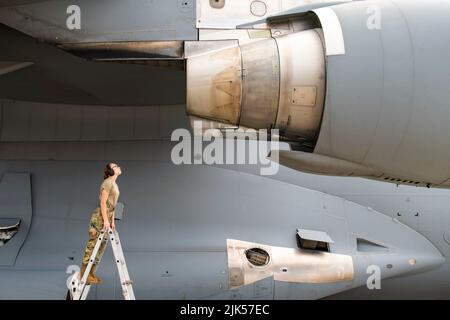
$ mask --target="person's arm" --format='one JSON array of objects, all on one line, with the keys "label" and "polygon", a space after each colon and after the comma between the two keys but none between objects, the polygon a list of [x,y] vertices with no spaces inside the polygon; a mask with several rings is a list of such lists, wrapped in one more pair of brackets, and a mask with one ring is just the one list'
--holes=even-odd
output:
[{"label": "person's arm", "polygon": [[101,213],[103,220],[103,230],[107,231],[110,229],[110,225],[107,214],[107,208],[106,203],[109,193],[104,189],[103,188],[101,195],[101,200],[100,205]]},{"label": "person's arm", "polygon": [[115,229],[115,212],[113,212],[112,219],[111,227],[114,231]]}]

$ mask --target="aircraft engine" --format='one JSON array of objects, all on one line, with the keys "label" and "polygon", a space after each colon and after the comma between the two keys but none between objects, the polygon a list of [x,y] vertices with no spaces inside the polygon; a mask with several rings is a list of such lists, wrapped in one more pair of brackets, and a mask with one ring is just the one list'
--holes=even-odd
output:
[{"label": "aircraft engine", "polygon": [[226,127],[241,127],[257,129],[279,129],[282,137],[294,141],[298,141],[312,151],[319,133],[324,104],[326,75],[325,70],[325,58],[320,28],[291,34],[278,38],[271,38],[242,45],[226,46],[217,50],[206,51],[187,59],[187,112],[193,116],[214,121],[222,124]]},{"label": "aircraft engine", "polygon": [[[443,40],[450,29],[450,4],[441,0],[415,2],[397,1],[357,1],[316,9],[287,20],[303,27],[279,34],[277,27],[282,21],[265,24],[271,28],[270,36],[252,41],[238,41],[234,44],[226,41],[206,41],[201,49],[187,57],[187,113],[194,119],[205,119],[209,127],[227,128],[279,129],[280,138],[291,143],[291,150],[279,151],[279,163],[295,169],[319,174],[364,177],[407,185],[450,187],[450,105],[450,60],[447,55],[448,43]],[[247,31],[256,31],[254,26]]]}]

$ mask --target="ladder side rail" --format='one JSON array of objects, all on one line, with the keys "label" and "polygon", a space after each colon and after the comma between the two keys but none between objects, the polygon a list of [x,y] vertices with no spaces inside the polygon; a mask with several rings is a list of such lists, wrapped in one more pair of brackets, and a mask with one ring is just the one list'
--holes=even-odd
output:
[{"label": "ladder side rail", "polygon": [[121,247],[118,246],[116,238],[116,232],[110,231],[109,232],[110,236],[109,237],[112,247],[115,259],[116,265],[118,269],[119,276],[123,295],[126,300],[131,300],[134,298],[134,294],[132,294],[132,288],[130,291],[129,288],[126,284],[126,280],[123,268],[123,261],[121,257],[120,250],[121,252]]},{"label": "ladder side rail", "polygon": [[122,270],[124,277],[123,281],[122,282],[127,286],[130,297],[133,300],[135,300],[134,291],[132,286],[132,282],[130,277],[129,274],[127,266],[122,247],[120,237],[117,231],[115,231],[116,243],[119,250],[118,249],[119,254],[119,258],[122,262]]},{"label": "ladder side rail", "polygon": [[122,262],[123,270],[123,272],[126,278],[127,282],[131,284],[132,282],[130,278],[126,262],[123,251],[119,235],[116,231],[115,237],[116,236],[117,245],[119,249],[120,258]]}]

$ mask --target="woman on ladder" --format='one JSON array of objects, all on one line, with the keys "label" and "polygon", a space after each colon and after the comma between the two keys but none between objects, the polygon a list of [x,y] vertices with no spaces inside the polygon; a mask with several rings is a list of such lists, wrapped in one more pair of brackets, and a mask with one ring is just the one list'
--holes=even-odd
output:
[{"label": "woman on ladder", "polygon": [[108,239],[108,235],[107,231],[111,229],[115,231],[115,222],[114,217],[115,207],[117,203],[120,192],[116,181],[119,175],[121,175],[121,168],[117,164],[110,162],[104,167],[104,180],[100,187],[100,196],[99,194],[100,205],[94,211],[91,216],[89,228],[89,239],[86,246],[82,262],[82,266],[80,272],[80,279],[82,278],[88,264],[95,245],[101,231],[105,231],[105,235],[88,276],[87,280],[87,284],[96,284],[101,283],[101,279],[96,276],[95,273],[99,262],[105,250]]}]

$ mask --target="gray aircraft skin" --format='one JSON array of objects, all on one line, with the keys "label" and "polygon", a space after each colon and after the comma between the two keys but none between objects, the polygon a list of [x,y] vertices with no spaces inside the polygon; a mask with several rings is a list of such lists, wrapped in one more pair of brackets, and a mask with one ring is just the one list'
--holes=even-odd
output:
[{"label": "gray aircraft skin", "polygon": [[[97,204],[101,170],[108,158],[121,164],[124,173],[118,180],[123,206],[123,215],[117,224],[122,240],[129,270],[134,282],[135,295],[140,299],[317,299],[362,286],[355,298],[448,298],[447,264],[449,219],[442,209],[448,207],[446,190],[406,187],[397,190],[393,185],[350,178],[334,178],[313,176],[282,167],[275,177],[260,177],[256,166],[242,166],[173,165],[170,156],[173,143],[164,138],[175,127],[189,126],[183,106],[162,106],[157,107],[139,107],[158,114],[149,128],[160,125],[159,130],[145,133],[152,138],[144,141],[117,140],[105,136],[103,141],[88,141],[91,137],[104,134],[103,117],[98,117],[72,118],[74,126],[81,130],[86,140],[45,142],[43,138],[53,126],[49,117],[45,127],[5,126],[3,132],[11,141],[2,143],[2,174],[1,187],[2,222],[20,218],[22,224],[18,233],[1,248],[2,265],[0,276],[2,287],[0,294],[1,299],[60,299],[65,297],[67,280],[80,261],[87,238],[89,215]],[[289,248],[301,254],[317,254],[297,248],[296,235],[297,228],[324,231],[335,241],[330,244],[330,253],[351,257],[354,273],[352,279],[327,283],[311,283],[304,276],[313,273],[304,256],[305,265],[295,266],[294,255],[283,262],[291,277],[288,281],[276,280],[278,270],[273,270],[273,276],[237,288],[230,288],[228,239],[254,243],[254,247]],[[104,283],[93,288],[89,295],[93,299],[122,299],[111,251],[107,250],[98,272]],[[2,105],[4,113],[14,116],[12,109],[20,109],[33,118],[44,109],[53,115],[60,106],[5,101]],[[381,267],[381,290],[370,290],[365,286],[368,278],[367,268],[373,265]],[[12,134],[17,136],[33,132],[35,141],[14,141]],[[143,129],[143,118],[136,117],[134,127]],[[112,119],[117,109],[102,110]],[[373,244],[366,246],[359,244],[357,239],[365,239]],[[333,266],[332,273],[341,264],[327,261]],[[71,106],[75,112],[82,106]],[[417,263],[409,265],[412,258]],[[326,267],[320,274],[328,273]]]},{"label": "gray aircraft skin", "polygon": [[[1,111],[0,159],[0,236],[0,277],[0,299],[64,299],[68,280],[80,262],[87,239],[89,215],[97,205],[104,163],[113,160],[121,165],[123,174],[118,180],[120,195],[117,223],[137,299],[317,299],[321,298],[418,299],[450,299],[449,272],[450,239],[449,190],[417,186],[445,186],[445,133],[438,123],[446,120],[443,108],[448,92],[430,89],[424,84],[448,84],[448,60],[430,54],[426,49],[440,50],[438,39],[450,25],[444,18],[448,5],[441,1],[418,1],[412,6],[403,1],[323,2],[299,7],[300,1],[289,1],[289,6],[272,10],[268,0],[262,16],[260,6],[251,4],[252,19],[228,2],[221,8],[209,9],[210,1],[134,2],[110,1],[108,18],[125,11],[123,19],[96,18],[107,2],[98,0],[86,13],[87,30],[77,33],[64,28],[68,1],[9,1],[0,3],[0,21],[28,35],[4,26],[0,27],[0,100]],[[260,165],[174,165],[171,155],[175,142],[169,140],[174,129],[189,128],[193,116],[209,120],[212,124],[261,129],[272,120],[255,118],[255,102],[273,101],[274,84],[261,81],[268,88],[263,100],[248,94],[248,88],[260,90],[250,71],[267,72],[256,68],[250,52],[268,48],[289,48],[286,36],[311,40],[318,48],[325,44],[326,88],[324,62],[315,58],[317,68],[308,82],[296,84],[294,88],[310,96],[311,80],[318,87],[313,106],[303,113],[308,122],[298,118],[278,127],[293,149],[280,155],[281,168],[275,176],[260,176]],[[244,99],[231,101],[229,110],[217,118],[209,114],[217,101],[195,104],[197,95],[217,84],[196,88],[197,79],[216,75],[216,63],[199,76],[195,65],[211,54],[211,49],[243,53],[244,63],[249,63],[248,74],[234,74]],[[109,249],[98,270],[103,283],[90,289],[90,299],[121,299],[120,284]],[[236,26],[250,22],[251,28],[261,24],[275,32],[272,17],[294,18],[293,32],[255,42]],[[414,133],[414,120],[404,125],[410,129],[391,132],[384,127],[392,115],[383,115],[385,104],[399,111],[398,117],[413,119],[429,109],[421,109],[419,98],[427,98],[434,108]],[[382,32],[362,29],[360,34],[349,36],[366,19],[367,5],[379,4],[388,16]],[[335,117],[347,114],[365,120],[373,118],[374,99],[364,95],[383,96],[378,124],[387,137],[382,136],[368,124],[352,126]],[[367,82],[338,81],[343,69],[359,75],[360,71],[349,67],[356,62],[370,68]],[[426,154],[407,143],[396,149],[392,137],[401,134],[406,142],[420,134],[424,144],[433,137],[440,143],[427,145]],[[368,45],[397,44],[396,50],[384,47],[379,64],[364,60],[371,48],[358,51],[364,38]],[[318,29],[317,18],[324,30],[337,16],[346,44],[330,44],[328,31]],[[414,91],[403,91],[413,109],[402,112],[403,101],[393,101],[395,85],[414,83]],[[148,21],[141,5],[170,16],[136,28],[140,21]],[[245,252],[256,247],[268,255],[264,265],[256,266]],[[427,33],[434,25],[419,13],[425,7],[442,26],[439,32]],[[381,287],[369,289],[368,282],[375,268],[380,271]],[[102,63],[78,58],[60,49],[95,60],[117,61],[120,54],[129,63]],[[392,181],[398,184],[356,178],[313,175],[299,170],[331,175],[356,176]],[[283,89],[287,68],[281,63],[274,75]],[[115,45],[123,41],[146,42],[144,54],[132,44],[126,48]],[[291,111],[281,95],[277,101],[281,119]],[[302,246],[302,240],[325,243],[327,250]],[[227,48],[216,45],[225,38],[237,37],[241,40]],[[237,109],[247,123],[226,121]],[[396,56],[408,46],[414,61]],[[391,68],[395,65],[407,72],[416,72],[413,80]],[[411,42],[399,43],[406,24]],[[433,57],[435,64],[423,71],[425,57]],[[170,41],[165,51],[153,44],[158,41]],[[356,100],[348,100],[348,87],[358,94]],[[382,91],[361,90],[370,83]],[[401,153],[403,158],[391,156],[389,147]],[[179,41],[185,42],[184,54],[179,56]],[[430,23],[421,33],[410,29]],[[161,63],[162,51],[171,62]],[[361,153],[375,156],[356,160]],[[375,142],[367,149],[365,143],[372,138]],[[93,2],[78,1],[81,8]],[[163,33],[148,32],[159,26]],[[390,37],[392,30],[399,30],[395,37]],[[187,79],[183,66],[186,57]],[[86,43],[102,44],[93,48]],[[235,20],[230,20],[229,6]]]}]

